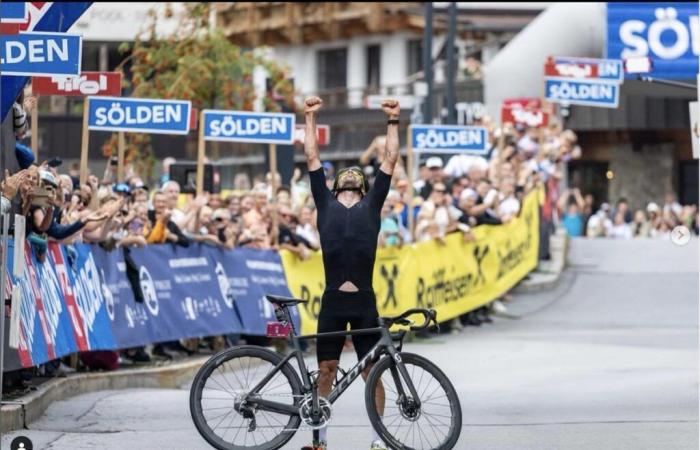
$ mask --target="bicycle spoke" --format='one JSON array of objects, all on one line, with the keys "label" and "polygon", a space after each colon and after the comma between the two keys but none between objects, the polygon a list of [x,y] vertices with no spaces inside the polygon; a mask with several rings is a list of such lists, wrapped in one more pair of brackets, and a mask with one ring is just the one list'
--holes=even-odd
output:
[{"label": "bicycle spoke", "polygon": [[440,443],[442,442],[441,438],[439,438],[436,432],[435,433],[436,428],[432,423],[428,417],[425,417],[433,432],[433,433],[438,441],[438,443]]}]

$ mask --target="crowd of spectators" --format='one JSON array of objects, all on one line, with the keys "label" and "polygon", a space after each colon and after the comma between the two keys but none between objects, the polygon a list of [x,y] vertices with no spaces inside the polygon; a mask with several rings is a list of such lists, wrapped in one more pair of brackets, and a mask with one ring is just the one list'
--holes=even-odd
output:
[{"label": "crowd of spectators", "polygon": [[[273,195],[270,173],[252,179],[242,172],[235,177],[234,189],[226,193],[182,194],[180,185],[169,177],[168,168],[175,160],[167,157],[163,162],[163,174],[150,187],[141,177],[128,171],[125,179],[118,182],[116,158],[109,159],[102,179],[92,174],[81,185],[78,167],[72,165],[67,173],[61,173],[61,162],[56,160],[37,164],[31,150],[18,143],[16,153],[21,170],[13,174],[6,173],[2,182],[2,212],[13,210],[26,216],[27,238],[39,262],[45,258],[48,240],[64,243],[94,243],[110,249],[168,243],[183,246],[199,243],[226,248],[287,249],[304,260],[320,247],[315,208],[305,171],[297,167],[289,185],[276,180],[277,192]],[[418,164],[416,181],[411,183],[401,160],[381,214],[380,247],[400,246],[414,242],[434,241],[444,245],[447,234],[460,233],[466,241],[473,240],[473,226],[506,224],[518,216],[525,196],[539,186],[547,186],[541,217],[544,230],[561,222],[571,236],[606,236],[618,238],[667,236],[675,225],[682,223],[697,232],[697,207],[680,206],[670,194],[662,207],[650,202],[645,211],[630,212],[625,199],[618,201],[614,210],[605,202],[593,213],[593,198],[575,189],[560,192],[565,163],[581,155],[575,133],[554,122],[542,129],[507,125],[498,128],[485,116],[480,122],[489,129],[491,148],[485,157],[461,154],[447,157],[431,156]],[[504,311],[508,294],[490,304],[453,321],[447,326],[454,330],[491,321],[489,314]],[[153,355],[170,358],[173,352],[193,352],[178,342],[155,345],[150,355],[142,348],[125,350],[121,357],[137,362],[148,361]],[[371,181],[383,159],[385,138],[379,135],[358,162]],[[327,161],[323,163],[329,188],[338,167]],[[17,127],[18,138],[26,127],[26,116],[19,115]],[[410,205],[413,209],[413,220],[409,220]],[[539,255],[547,259],[546,249]]]},{"label": "crowd of spectators", "polygon": [[598,209],[594,212],[594,197],[590,194],[583,196],[578,188],[565,190],[558,203],[558,207],[561,221],[569,236],[595,238],[605,237],[619,239],[644,238],[655,238],[670,239],[672,230],[678,226],[684,226],[695,235],[699,234],[698,226],[699,218],[697,205],[682,205],[677,201],[674,193],[670,192],[665,195],[662,206],[653,201],[648,203],[645,209],[631,210],[627,199],[623,197],[617,201],[613,209],[608,202],[603,202]]}]

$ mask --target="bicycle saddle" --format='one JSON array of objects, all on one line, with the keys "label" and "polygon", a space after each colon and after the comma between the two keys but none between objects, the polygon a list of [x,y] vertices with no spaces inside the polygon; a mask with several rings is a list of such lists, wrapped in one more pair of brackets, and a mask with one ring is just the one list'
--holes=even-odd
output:
[{"label": "bicycle saddle", "polygon": [[287,297],[272,295],[265,295],[266,299],[270,302],[279,306],[290,306],[295,305],[301,303],[305,303],[309,301],[307,300],[299,299]]}]

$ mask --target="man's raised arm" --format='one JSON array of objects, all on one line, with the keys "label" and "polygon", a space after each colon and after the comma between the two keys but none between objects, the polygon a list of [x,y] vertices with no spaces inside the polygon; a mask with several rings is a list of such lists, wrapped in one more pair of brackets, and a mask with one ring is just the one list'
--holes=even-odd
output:
[{"label": "man's raised arm", "polygon": [[387,115],[388,119],[388,124],[385,148],[385,156],[380,166],[380,170],[389,175],[393,175],[394,169],[399,156],[399,146],[398,121],[400,110],[399,101],[390,99],[382,102],[381,106],[383,110]]},{"label": "man's raised arm", "polygon": [[319,153],[319,147],[317,139],[316,124],[316,117],[317,111],[321,108],[323,101],[318,97],[310,97],[305,100],[305,108],[304,106],[306,127],[305,132],[304,151],[306,156],[308,169],[310,171],[315,171],[321,167],[321,163]]}]

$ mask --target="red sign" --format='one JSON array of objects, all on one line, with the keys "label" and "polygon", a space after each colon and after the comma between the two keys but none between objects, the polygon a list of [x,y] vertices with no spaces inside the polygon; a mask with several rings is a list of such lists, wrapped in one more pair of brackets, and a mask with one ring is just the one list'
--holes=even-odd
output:
[{"label": "red sign", "polygon": [[531,127],[537,128],[547,126],[549,118],[549,114],[539,109],[528,109],[515,106],[510,107],[505,105],[502,107],[501,122],[504,123],[508,122],[516,124],[522,124]]},{"label": "red sign", "polygon": [[505,99],[503,102],[503,107],[512,107],[519,106],[520,108],[533,109],[541,109],[541,102],[540,98],[532,97],[534,98],[523,98]]},{"label": "red sign", "polygon": [[32,77],[32,91],[34,95],[88,96],[86,95],[120,96],[122,76],[120,72],[82,72],[80,76],[70,76]]},{"label": "red sign", "polygon": [[190,130],[196,130],[197,128],[199,116],[199,112],[197,108],[192,107],[190,110],[189,124]]},{"label": "red sign", "polygon": [[[319,145],[326,145],[330,143],[330,129],[329,125],[317,125],[317,139]],[[297,124],[295,127],[294,139],[294,143],[303,143],[305,138],[305,125],[301,124]]]}]

